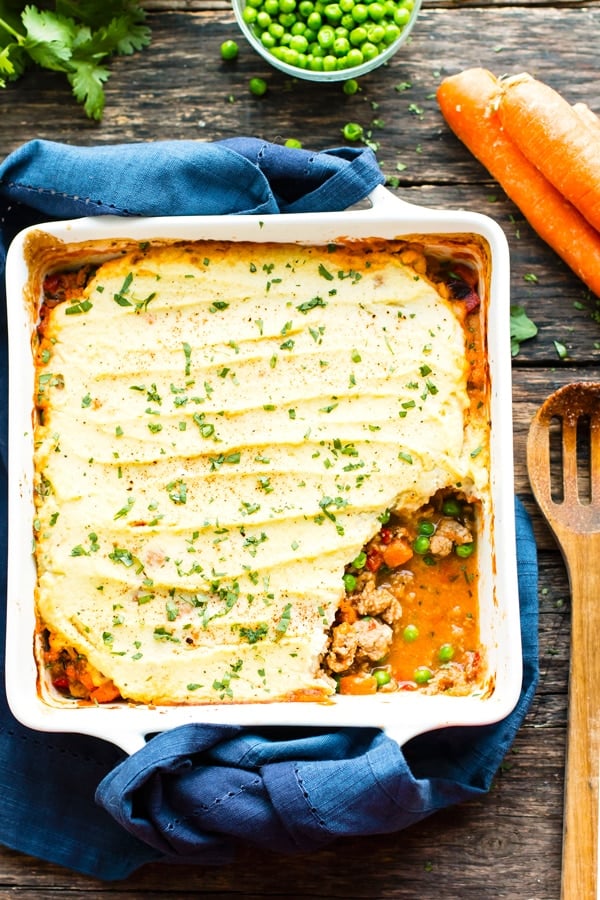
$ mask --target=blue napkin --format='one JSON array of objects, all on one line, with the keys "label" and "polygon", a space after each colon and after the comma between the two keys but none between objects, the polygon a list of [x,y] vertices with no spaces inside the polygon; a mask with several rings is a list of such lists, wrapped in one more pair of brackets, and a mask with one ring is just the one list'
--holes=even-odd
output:
[{"label": "blue napkin", "polygon": [[[417,737],[401,748],[377,729],[254,729],[190,724],[154,737],[131,758],[107,743],[85,736],[35,733],[16,723],[0,693],[0,842],[9,847],[104,880],[121,879],[147,862],[158,860],[212,864],[230,861],[240,840],[284,853],[307,852],[343,836],[392,832],[406,827],[440,809],[486,792],[531,703],[538,677],[537,620],[537,556],[529,519],[517,499],[517,540],[524,667],[522,691],[516,710],[498,725],[473,728],[449,728]],[[42,141],[26,143],[0,164],[0,269],[10,240],[21,227],[51,219],[108,213],[122,215],[229,214],[342,210],[364,198],[383,178],[371,150],[342,148],[317,153],[281,147],[249,137],[209,144],[184,141],[83,148]],[[0,542],[5,555],[8,525],[6,506],[7,429],[5,415],[0,420]],[[0,310],[0,392],[6,408],[7,364],[5,302]],[[0,589],[5,593],[6,572],[2,568]]]}]

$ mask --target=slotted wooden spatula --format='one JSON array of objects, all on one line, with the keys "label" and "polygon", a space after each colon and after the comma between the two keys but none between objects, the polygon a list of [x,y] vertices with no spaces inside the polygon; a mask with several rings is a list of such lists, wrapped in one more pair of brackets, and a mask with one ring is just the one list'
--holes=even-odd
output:
[{"label": "slotted wooden spatula", "polygon": [[598,858],[600,735],[600,383],[581,383],[565,385],[546,400],[532,420],[527,441],[527,462],[530,482],[537,502],[558,542],[568,571],[571,594],[571,638],[568,728],[566,765],[561,900],[599,900]]}]

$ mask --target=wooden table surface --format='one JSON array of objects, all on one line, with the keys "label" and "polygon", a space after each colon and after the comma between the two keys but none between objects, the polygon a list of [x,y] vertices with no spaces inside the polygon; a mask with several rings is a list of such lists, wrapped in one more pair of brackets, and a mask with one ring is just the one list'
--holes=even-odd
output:
[{"label": "wooden table surface", "polygon": [[[499,74],[529,71],[561,91],[570,102],[584,101],[600,113],[600,1],[547,3],[541,0],[426,0],[411,41],[387,66],[361,80],[361,93],[346,97],[339,86],[296,82],[270,68],[243,43],[237,63],[221,63],[218,47],[225,38],[239,38],[228,0],[147,0],[153,45],[137,57],[116,59],[107,88],[107,107],[101,125],[86,120],[61,76],[33,71],[0,93],[0,156],[35,137],[85,144],[177,138],[212,140],[243,134],[278,142],[297,137],[306,148],[319,150],[344,144],[341,130],[348,120],[360,123],[377,146],[377,156],[394,192],[426,207],[475,209],[498,220],[508,237],[511,253],[512,303],[522,305],[539,328],[538,337],[522,345],[513,367],[516,488],[534,518],[540,561],[540,684],[534,704],[490,791],[480,799],[432,816],[416,827],[394,835],[349,840],[312,855],[291,859],[243,849],[237,862],[226,867],[150,865],[121,883],[102,883],[0,848],[0,897],[109,897],[113,900],[186,897],[237,898],[399,898],[429,900],[558,900],[560,888],[560,862],[569,647],[569,591],[562,560],[533,503],[525,469],[525,439],[531,415],[554,388],[570,381],[597,379],[600,356],[600,303],[532,231],[521,214],[446,127],[435,102],[435,89],[444,75],[478,64]],[[259,99],[246,86],[252,75],[266,78],[269,92]],[[568,347],[565,360],[558,357],[554,340]]]}]

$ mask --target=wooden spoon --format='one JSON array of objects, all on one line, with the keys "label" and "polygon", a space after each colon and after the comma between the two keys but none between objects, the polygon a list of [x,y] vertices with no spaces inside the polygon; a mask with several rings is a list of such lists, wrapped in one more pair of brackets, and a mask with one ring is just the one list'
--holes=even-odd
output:
[{"label": "wooden spoon", "polygon": [[527,441],[527,461],[530,482],[536,499],[559,544],[567,568],[571,592],[571,638],[568,729],[566,763],[561,900],[599,900],[598,855],[600,744],[600,383],[572,383],[558,390],[547,399],[532,420]]}]

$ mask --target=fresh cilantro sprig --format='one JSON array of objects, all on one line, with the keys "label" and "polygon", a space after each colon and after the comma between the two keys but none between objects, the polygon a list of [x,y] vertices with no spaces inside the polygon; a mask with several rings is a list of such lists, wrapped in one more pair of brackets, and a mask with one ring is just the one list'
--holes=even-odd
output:
[{"label": "fresh cilantro sprig", "polygon": [[527,315],[524,308],[521,306],[515,305],[510,307],[510,324],[511,354],[514,358],[519,352],[521,342],[528,340],[536,336],[538,332],[537,326]]},{"label": "fresh cilantro sprig", "polygon": [[149,45],[151,35],[149,27],[145,24],[146,14],[136,0],[55,0],[54,9],[40,9],[34,5],[12,0],[0,0],[0,87],[6,87],[7,82],[16,80],[31,65],[66,74],[75,97],[83,106],[87,117],[97,120],[102,118],[105,102],[104,85],[110,74],[106,64],[113,55],[129,55]]}]

